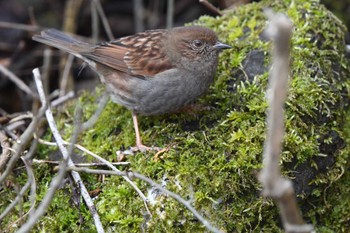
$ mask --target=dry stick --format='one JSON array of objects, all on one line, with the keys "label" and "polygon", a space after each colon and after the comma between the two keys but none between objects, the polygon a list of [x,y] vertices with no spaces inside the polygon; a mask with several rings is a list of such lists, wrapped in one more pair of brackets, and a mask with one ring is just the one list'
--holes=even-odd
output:
[{"label": "dry stick", "polygon": [[[96,154],[88,150],[82,146],[78,144],[74,144],[75,147],[80,150],[88,154],[97,159],[116,172],[120,172],[120,170],[115,167],[108,161]],[[144,202],[145,207],[149,215],[152,216],[152,215],[148,207],[148,200],[147,198],[137,186],[127,177],[123,176],[123,177],[135,190],[143,200]],[[40,143],[47,144],[45,145],[57,146],[57,145],[51,142],[48,142],[41,139],[38,139],[39,144]],[[64,141],[65,145],[72,145],[69,143]]]},{"label": "dry stick", "polygon": [[9,22],[0,21],[0,28],[8,28],[22,30],[33,32],[39,32],[47,28],[37,26],[22,24],[15,23]]},{"label": "dry stick", "polygon": [[30,163],[27,158],[23,157],[22,158],[22,159],[25,165],[27,173],[28,179],[26,183],[22,188],[19,193],[16,197],[6,209],[1,213],[0,218],[0,223],[6,215],[10,213],[10,212],[20,201],[26,192],[29,187],[31,187],[31,206],[28,212],[22,216],[14,222],[8,225],[11,226],[15,224],[29,214],[34,207],[35,201],[36,188],[36,184],[34,174]]},{"label": "dry stick", "polygon": [[32,119],[33,117],[33,113],[31,112],[26,112],[22,113],[17,113],[15,117],[14,115],[13,117],[9,122],[11,123],[17,121],[25,120],[28,119]]},{"label": "dry stick", "polygon": [[52,50],[49,48],[45,48],[43,54],[44,55],[43,58],[42,78],[44,81],[43,80],[44,85],[44,89],[46,93],[49,93],[50,80],[49,75],[51,68],[52,54]]},{"label": "dry stick", "polygon": [[67,0],[65,3],[64,13],[63,20],[63,31],[73,33],[75,32],[77,28],[77,24],[78,14],[82,4],[83,0]]},{"label": "dry stick", "polygon": [[4,168],[5,168],[6,164],[10,157],[10,153],[11,154],[9,149],[10,147],[10,143],[8,141],[8,137],[2,132],[4,131],[0,131],[0,145],[2,149],[2,152],[0,156],[0,174]]},{"label": "dry stick", "polygon": [[[85,167],[102,166],[106,166],[106,164],[104,163],[75,163],[75,166],[78,167]],[[59,165],[60,163],[59,161],[43,160],[41,160],[33,159],[33,163],[36,164],[46,164]],[[112,162],[110,163],[114,166],[126,166],[130,165],[130,162]]]},{"label": "dry stick", "polygon": [[280,158],[282,140],[284,132],[284,113],[283,108],[286,97],[288,80],[289,62],[289,54],[290,40],[293,26],[291,21],[285,15],[273,13],[269,8],[265,12],[271,22],[267,30],[268,35],[274,40],[273,61],[272,69],[270,74],[269,83],[269,89],[267,94],[267,98],[270,105],[267,116],[267,138],[265,144],[263,159],[263,167],[259,179],[263,186],[263,195],[271,197],[277,202],[285,231],[289,233],[294,232],[311,232],[313,229],[311,225],[305,224],[300,214],[292,184],[290,180],[282,178],[279,164]]},{"label": "dry stick", "polygon": [[[78,18],[78,14],[83,0],[66,0],[65,3],[64,13],[62,30],[66,32],[73,33],[75,33],[77,28],[77,24],[76,23]],[[67,56],[63,56],[60,58],[59,65],[60,73],[59,82],[60,96],[64,95],[68,92],[72,90],[74,90],[74,81],[72,75],[69,74],[69,72],[67,74],[67,70],[69,71],[72,61],[71,55],[68,55],[68,59]],[[66,60],[70,59],[70,61],[69,62]],[[63,67],[67,67],[67,65],[69,69]]]},{"label": "dry stick", "polygon": [[108,94],[104,94],[99,102],[98,107],[92,116],[87,121],[83,123],[81,127],[81,131],[84,131],[90,128],[96,123],[99,118],[99,117],[107,104],[109,99],[109,95]]},{"label": "dry stick", "polygon": [[[33,182],[31,183],[31,187],[29,199],[31,206],[29,209],[28,214],[31,215],[32,211],[34,209],[36,202],[36,183],[34,174],[31,168],[30,174],[28,174],[32,176]],[[29,163],[30,169],[32,166],[32,158],[34,155],[36,151],[38,143],[37,140],[33,140],[30,148],[28,152],[23,158],[23,159]]]},{"label": "dry stick", "polygon": [[[66,172],[65,169],[67,165],[74,166],[74,164],[70,158],[69,153],[67,149],[64,145],[63,140],[57,128],[50,107],[45,112],[48,123],[58,146],[61,152],[65,162],[62,164],[58,174],[51,183],[50,188],[44,199],[41,203],[38,208],[30,219],[22,226],[18,232],[28,232],[34,225],[39,218],[46,212],[47,208],[51,201],[55,192],[63,178]],[[87,190],[80,177],[79,173],[75,172],[71,172],[72,176],[78,187],[80,187],[81,194],[85,202],[91,213],[94,220],[97,232],[104,232],[100,219],[92,200]],[[38,68],[33,70],[33,72],[35,81],[39,94],[40,99],[44,105],[46,102],[46,97],[44,92],[43,87]]]},{"label": "dry stick", "polygon": [[8,128],[1,125],[0,126],[0,130],[4,131],[6,134],[7,135],[12,139],[16,141],[18,140],[18,136],[8,129]]},{"label": "dry stick", "polygon": [[144,11],[143,0],[133,0],[133,12],[135,28],[134,27],[135,32],[139,32],[144,31],[144,22],[143,24],[144,16]]},{"label": "dry stick", "polygon": [[223,15],[221,11],[214,6],[209,2],[206,0],[199,0],[199,2],[209,9],[211,11],[215,13],[220,16],[222,16]]},{"label": "dry stick", "polygon": [[56,107],[62,104],[70,99],[72,99],[75,95],[74,91],[70,91],[65,95],[60,97],[52,101],[51,104],[52,107]]},{"label": "dry stick", "polygon": [[9,175],[16,163],[19,159],[26,146],[30,139],[32,139],[34,133],[39,123],[41,118],[44,114],[47,107],[47,102],[42,102],[42,105],[37,114],[33,117],[32,121],[27,128],[22,134],[15,144],[12,147],[12,151],[14,151],[14,153],[8,163],[5,171],[0,177],[0,184],[3,183],[7,176]]},{"label": "dry stick", "polygon": [[25,121],[21,120],[22,121],[16,121],[12,123],[11,123],[6,127],[9,131],[13,131],[22,126],[26,124]]},{"label": "dry stick", "polygon": [[96,8],[96,4],[95,1],[91,1],[90,8],[91,6],[91,19],[92,23],[91,27],[92,31],[92,41],[95,45],[98,41],[99,31],[99,23],[98,12]]},{"label": "dry stick", "polygon": [[166,23],[166,27],[169,29],[173,27],[173,23],[174,7],[174,0],[168,0],[167,3],[167,10]]},{"label": "dry stick", "polygon": [[[28,180],[21,190],[20,192],[16,197],[16,198],[7,208],[1,215],[0,217],[0,221],[2,220],[17,203],[23,196],[26,191],[29,187],[26,185],[30,184],[31,188],[31,196],[30,194],[31,205],[29,209],[26,214],[23,215],[12,223],[8,224],[7,228],[11,228],[10,227],[15,225],[20,221],[26,216],[31,213],[34,208],[36,200],[36,184],[34,175],[30,162],[24,157],[22,157],[22,161],[24,162],[27,172]],[[34,191],[33,189],[34,186]]]},{"label": "dry stick", "polygon": [[106,16],[104,12],[101,4],[99,0],[92,0],[95,4],[97,10],[100,16],[103,25],[109,40],[113,40],[114,39],[114,35],[113,34],[111,28],[109,24]]},{"label": "dry stick", "polygon": [[125,172],[117,171],[101,170],[85,168],[69,167],[68,169],[77,171],[90,173],[95,174],[115,175],[120,176],[140,179],[141,180],[146,182],[152,186],[155,187],[162,192],[165,193],[176,200],[180,203],[184,205],[188,210],[192,212],[197,219],[209,230],[212,232],[217,233],[223,233],[220,230],[212,226],[209,221],[199,214],[195,208],[190,204],[190,201],[187,201],[177,194],[170,191],[162,187],[162,186],[155,182],[151,179],[140,174],[135,172]]},{"label": "dry stick", "polygon": [[[74,55],[70,54],[68,54],[68,58],[66,59],[65,57],[65,63],[64,67],[60,81],[60,89],[59,96],[61,97],[66,95],[68,93],[66,92],[69,88],[70,78],[71,78],[70,73],[71,68],[73,64],[74,59]],[[73,90],[71,90],[67,92],[71,92]]]},{"label": "dry stick", "polygon": [[36,94],[32,92],[32,90],[20,79],[13,73],[2,65],[0,63],[0,72],[2,73],[18,86],[21,90],[34,98],[38,98]]},{"label": "dry stick", "polygon": [[10,212],[20,201],[30,186],[32,181],[33,181],[32,178],[31,174],[33,174],[32,171],[28,171],[30,170],[27,163],[25,163],[28,177],[28,180],[17,195],[16,198],[12,201],[10,205],[8,205],[6,209],[1,213],[0,218],[0,223],[6,216],[6,215],[10,213]]},{"label": "dry stick", "polygon": [[50,184],[50,186],[45,196],[36,210],[26,223],[22,225],[20,229],[16,232],[19,233],[25,233],[30,232],[30,231],[41,216],[44,215],[56,191],[59,187],[66,174],[67,160],[64,160],[64,161],[61,165],[57,175],[53,178]]},{"label": "dry stick", "polygon": [[10,212],[18,203],[22,198],[30,186],[31,184],[29,180],[28,180],[17,195],[15,199],[13,200],[1,214],[0,217],[0,223],[6,216],[6,215],[10,213]]},{"label": "dry stick", "polygon": [[[96,174],[102,174],[117,175],[122,176],[125,180],[131,184],[134,189],[138,192],[140,196],[144,199],[147,210],[150,214],[146,203],[147,199],[143,194],[131,180],[128,175],[130,174],[134,177],[142,180],[156,187],[161,191],[167,194],[175,199],[179,202],[186,206],[195,216],[198,220],[202,222],[205,227],[209,230],[216,233],[221,233],[221,231],[212,226],[208,221],[197,212],[195,208],[191,206],[189,202],[183,199],[178,195],[164,188],[160,185],[156,183],[152,180],[140,174],[131,172],[133,173],[127,172],[129,173],[122,172],[116,168],[108,161],[104,159],[96,154],[77,144],[73,144],[76,148],[90,155],[99,160],[105,164],[114,171],[98,170],[83,168],[73,167],[69,167],[69,169],[79,171],[85,171],[83,172],[92,171],[104,171],[102,172],[96,172]],[[38,139],[39,143],[43,143],[47,145],[57,146],[56,144],[42,140],[43,139]],[[70,144],[67,142],[63,142],[67,145]],[[89,172],[92,173],[94,172]]]}]

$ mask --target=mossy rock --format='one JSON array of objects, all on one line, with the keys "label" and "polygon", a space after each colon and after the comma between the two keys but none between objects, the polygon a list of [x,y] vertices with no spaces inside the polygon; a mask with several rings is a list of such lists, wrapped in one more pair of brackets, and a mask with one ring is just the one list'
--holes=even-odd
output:
[{"label": "mossy rock", "polygon": [[[318,232],[348,232],[350,213],[349,140],[349,124],[348,109],[350,84],[349,77],[349,60],[345,57],[344,28],[341,22],[315,0],[308,1],[297,0],[293,1],[267,1],[249,4],[227,12],[221,17],[204,16],[194,23],[212,28],[217,32],[222,42],[232,45],[234,49],[224,51],[220,58],[216,81],[208,93],[197,102],[209,108],[192,114],[185,113],[155,117],[140,117],[140,127],[145,144],[170,148],[155,159],[155,152],[139,153],[125,158],[132,164],[127,168],[150,177],[159,183],[163,182],[168,189],[191,201],[192,205],[215,226],[225,232],[282,232],[277,209],[271,200],[260,197],[261,187],[256,178],[261,166],[266,129],[266,113],[267,105],[265,97],[272,44],[262,36],[267,20],[263,12],[263,7],[269,7],[278,12],[285,12],[294,23],[289,91],[285,112],[286,130],[281,161],[284,175],[293,179],[305,220],[315,225]],[[89,190],[98,188],[102,190],[95,202],[105,228],[111,232],[208,232],[183,205],[163,194],[158,194],[150,206],[153,217],[148,217],[142,200],[128,183],[119,177],[106,177],[105,183],[98,182],[96,177],[84,175]],[[134,135],[130,112],[110,102],[105,109],[95,127],[83,133],[79,139],[79,143],[110,161],[116,160],[116,151],[134,145]],[[59,191],[46,215],[37,225],[37,229],[44,229],[48,232],[67,231],[94,232],[92,220],[85,206],[80,206],[83,219],[79,226],[79,212],[69,199],[71,187]],[[74,127],[73,120],[74,102],[61,117],[58,124],[68,139]],[[99,88],[96,95],[84,94],[79,100],[84,109],[84,116],[87,120],[96,108],[96,98],[103,90]],[[47,166],[43,165],[37,169],[44,171],[39,181],[41,198],[47,189]],[[155,192],[146,183],[134,180],[145,194]]]}]

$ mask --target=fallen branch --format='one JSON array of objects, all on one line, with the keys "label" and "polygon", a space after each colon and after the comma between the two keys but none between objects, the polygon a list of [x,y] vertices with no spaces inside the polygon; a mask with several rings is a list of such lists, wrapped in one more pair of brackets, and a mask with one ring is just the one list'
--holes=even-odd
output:
[{"label": "fallen branch", "polygon": [[[50,184],[50,188],[43,200],[40,204],[38,208],[33,214],[31,218],[20,228],[18,232],[28,232],[34,225],[41,216],[46,212],[47,208],[51,201],[53,197],[55,192],[59,186],[63,179],[65,175],[67,166],[74,166],[73,162],[70,158],[70,153],[74,149],[71,149],[68,151],[64,144],[55,122],[50,107],[45,112],[46,117],[51,130],[61,153],[65,161],[61,164],[60,169],[57,175]],[[72,171],[71,173],[74,180],[77,185],[80,189],[80,192],[85,202],[91,213],[94,220],[97,232],[101,233],[104,232],[103,227],[96,209],[90,196],[78,172]],[[39,93],[40,100],[44,106],[47,102],[42,83],[40,76],[39,69],[37,68],[33,70],[35,82]]]},{"label": "fallen branch", "polygon": [[[75,166],[78,167],[85,167],[102,166],[106,166],[106,164],[104,163],[98,162],[100,163],[75,163]],[[58,165],[62,162],[59,161],[43,160],[32,159],[34,160],[32,162],[35,164],[47,164]],[[110,163],[114,166],[125,166],[130,165],[130,162],[112,162]]]},{"label": "fallen branch", "polygon": [[190,201],[187,201],[177,194],[170,191],[157,183],[151,179],[145,176],[135,172],[125,172],[117,171],[101,170],[85,168],[69,167],[68,169],[76,171],[90,173],[95,174],[114,175],[126,177],[133,179],[136,178],[146,182],[160,191],[175,199],[177,201],[185,206],[188,210],[192,212],[197,219],[209,230],[212,232],[217,233],[223,233],[220,230],[212,226],[208,220],[207,220],[200,214],[198,212],[190,203]]},{"label": "fallen branch", "polygon": [[284,125],[283,121],[284,117],[284,104],[287,94],[289,66],[290,39],[291,37],[293,24],[284,14],[276,14],[269,9],[265,12],[270,21],[270,24],[266,32],[269,37],[273,39],[274,43],[272,71],[271,69],[269,80],[269,88],[267,92],[267,98],[269,103],[269,107],[267,117],[267,136],[265,144],[263,159],[263,167],[259,179],[263,186],[263,195],[274,199],[278,206],[284,229],[287,233],[302,232],[309,232],[313,231],[312,225],[305,224],[300,213],[291,181],[282,177],[279,164],[280,160],[281,148],[284,131]]},{"label": "fallen branch", "polygon": [[34,93],[32,91],[25,83],[12,72],[2,65],[0,63],[0,72],[4,74],[4,76],[9,78],[9,80],[10,80],[17,85],[17,87],[21,90],[34,98],[38,98],[38,96]]},{"label": "fallen branch", "polygon": [[218,15],[221,16],[223,15],[221,11],[214,6],[209,2],[206,0],[199,0],[199,2],[209,9],[209,10]]}]

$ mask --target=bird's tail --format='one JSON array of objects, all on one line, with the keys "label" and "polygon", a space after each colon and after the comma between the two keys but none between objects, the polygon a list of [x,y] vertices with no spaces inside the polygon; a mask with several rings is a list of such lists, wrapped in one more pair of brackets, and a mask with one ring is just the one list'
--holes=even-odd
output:
[{"label": "bird's tail", "polygon": [[42,31],[40,35],[34,35],[32,39],[34,40],[50,46],[54,47],[72,54],[84,60],[87,60],[81,55],[84,54],[89,53],[93,51],[94,50],[94,46],[90,44],[76,39],[58,30],[54,29],[47,29],[49,30]]}]

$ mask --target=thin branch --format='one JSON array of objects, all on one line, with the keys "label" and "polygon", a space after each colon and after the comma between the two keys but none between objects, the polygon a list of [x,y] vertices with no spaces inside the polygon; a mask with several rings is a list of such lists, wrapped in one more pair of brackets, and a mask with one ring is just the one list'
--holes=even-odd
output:
[{"label": "thin branch", "polygon": [[26,124],[25,121],[21,120],[22,121],[16,121],[12,123],[11,123],[6,127],[9,131],[13,131]]},{"label": "thin branch", "polygon": [[110,26],[101,4],[99,0],[91,0],[94,2],[101,19],[103,25],[109,40],[113,40],[114,39],[114,35],[113,34]]},{"label": "thin branch", "polygon": [[30,170],[28,174],[31,178],[32,179],[29,200],[31,204],[31,206],[28,212],[30,216],[34,208],[36,203],[36,183],[34,173],[32,169],[32,158],[36,151],[38,143],[38,141],[34,139],[32,142],[31,146],[27,154],[23,157],[24,163],[27,163],[31,170]]},{"label": "thin branch", "polygon": [[17,85],[20,90],[21,88],[21,90],[34,98],[38,98],[38,96],[34,93],[32,91],[26,84],[13,73],[5,67],[4,66],[0,64],[0,72],[4,74],[4,76],[8,77],[11,81]]},{"label": "thin branch", "polygon": [[85,172],[95,174],[97,174],[114,175],[133,178],[136,178],[146,182],[157,189],[173,198],[185,206],[188,210],[192,212],[197,219],[209,230],[212,232],[217,233],[222,233],[222,231],[212,226],[208,220],[207,220],[199,213],[197,211],[190,203],[190,201],[187,201],[177,194],[170,191],[166,189],[151,179],[140,174],[135,172],[128,172],[101,170],[84,168],[70,167],[68,169],[77,171],[81,172]]},{"label": "thin branch", "polygon": [[214,6],[209,2],[206,0],[199,0],[199,2],[209,9],[209,10],[218,15],[221,16],[223,15],[221,11]]},{"label": "thin branch", "polygon": [[[74,59],[74,55],[70,54],[69,54],[67,59],[65,61],[64,70],[63,68],[62,76],[60,79],[60,92],[59,96],[61,97],[67,94],[67,90],[69,90],[70,76],[70,71],[73,64]],[[69,92],[73,90],[68,91]]]},{"label": "thin branch", "polygon": [[[57,175],[51,183],[50,188],[46,195],[44,199],[41,203],[38,208],[33,214],[31,218],[20,228],[18,232],[28,232],[34,225],[41,216],[46,212],[47,208],[51,201],[53,197],[55,192],[65,175],[66,171],[66,165],[73,166],[75,165],[70,158],[70,153],[73,149],[69,151],[67,149],[64,145],[64,143],[58,130],[55,122],[50,107],[45,112],[48,123],[58,146],[61,152],[64,159],[64,162],[61,164],[60,169]],[[78,186],[81,190],[81,194],[89,209],[95,222],[97,232],[104,232],[104,231],[95,207],[87,190],[80,177],[79,173],[75,172],[72,172],[72,176],[74,180]],[[42,83],[39,71],[36,67],[33,71],[35,81],[39,94],[40,99],[43,103],[47,102]]]},{"label": "thin branch", "polygon": [[25,148],[25,147],[32,138],[35,131],[39,123],[41,118],[44,114],[47,107],[47,101],[43,102],[42,101],[42,105],[38,112],[33,118],[31,122],[25,131],[24,131],[20,137],[12,147],[11,150],[15,152],[14,153],[7,164],[6,170],[4,172],[0,177],[0,184],[3,183],[7,176],[9,175],[16,163],[19,159],[21,155]]},{"label": "thin branch", "polygon": [[46,28],[43,27],[30,25],[22,24],[15,23],[9,22],[0,21],[0,28],[6,28],[22,30],[33,32],[39,32],[46,29]]},{"label": "thin branch", "polygon": [[52,107],[56,107],[64,103],[70,99],[74,98],[75,94],[74,91],[70,91],[65,95],[60,97],[52,101],[51,104]]},{"label": "thin branch", "polygon": [[17,195],[16,197],[7,207],[1,214],[0,217],[0,222],[2,221],[19,202],[27,191],[31,184],[29,180],[28,180]]},{"label": "thin branch", "polygon": [[5,134],[1,131],[0,132],[0,145],[2,149],[2,152],[0,156],[0,173],[1,173],[6,165],[6,164],[10,157],[10,142],[9,144],[8,139]]},{"label": "thin branch", "polygon": [[91,6],[91,13],[92,29],[92,33],[91,38],[92,36],[92,41],[95,45],[98,41],[99,31],[99,22],[98,13],[95,1],[91,1],[90,8]]},{"label": "thin branch", "polygon": [[[36,201],[36,184],[34,174],[31,166],[30,161],[26,160],[31,156],[28,157],[26,156],[21,158],[24,163],[26,168],[28,179],[27,183],[23,187],[20,193],[20,195],[17,195],[16,199],[8,206],[8,209],[11,205],[13,209],[13,207],[16,205],[13,205],[21,199],[28,188],[28,187],[25,186],[29,183],[31,185],[30,198],[31,205],[27,213],[22,216],[15,221],[9,224],[8,223],[8,228],[11,226],[15,225],[25,217],[28,215],[32,214],[31,213],[34,209]],[[5,211],[1,214],[3,215],[4,214],[4,216],[2,218],[0,215],[0,222],[6,214],[5,213],[7,211]]]},{"label": "thin branch", "polygon": [[[75,166],[78,167],[87,167],[102,166],[106,166],[106,164],[104,163],[75,163]],[[59,165],[60,163],[59,161],[43,160],[41,160],[33,159],[33,163],[36,164],[46,164]],[[114,166],[126,166],[130,165],[130,162],[112,162],[110,163]],[[42,141],[41,142],[41,143],[52,146],[56,146],[57,145],[53,143],[47,144],[46,142]]]},{"label": "thin branch", "polygon": [[109,95],[107,94],[104,94],[99,102],[98,107],[94,113],[90,118],[89,120],[83,123],[81,127],[81,131],[84,131],[90,128],[96,123],[99,118],[99,117],[107,104],[109,99]]},{"label": "thin branch", "polygon": [[48,93],[49,91],[50,82],[49,75],[51,69],[52,55],[52,50],[49,48],[45,48],[43,54],[43,61],[42,76],[44,88],[45,92]]},{"label": "thin branch", "polygon": [[144,22],[143,24],[144,18],[144,12],[145,12],[143,4],[143,0],[133,0],[133,7],[134,25],[135,25],[134,28],[135,32],[139,32],[144,31]]},{"label": "thin branch", "polygon": [[174,10],[174,0],[168,0],[167,3],[167,7],[166,24],[167,28],[169,29],[173,27]]},{"label": "thin branch", "polygon": [[54,195],[56,191],[59,187],[66,174],[67,160],[64,160],[64,161],[61,165],[59,170],[57,174],[52,180],[50,184],[50,186],[45,196],[36,210],[26,223],[22,225],[20,229],[16,232],[19,233],[23,233],[30,232],[30,229],[32,229],[34,225],[41,216],[44,215],[47,210],[48,206],[49,206]]},{"label": "thin branch", "polygon": [[269,89],[267,95],[269,106],[267,117],[267,136],[265,144],[263,159],[263,167],[259,179],[263,186],[263,194],[274,199],[279,207],[280,213],[285,231],[289,233],[296,232],[309,232],[313,231],[312,225],[305,224],[300,213],[291,181],[281,176],[280,165],[280,156],[284,131],[284,104],[287,94],[289,65],[290,42],[293,25],[289,18],[282,14],[276,14],[268,8],[265,12],[270,21],[270,24],[266,32],[274,41],[273,60],[272,69],[270,73],[269,84]]},{"label": "thin branch", "polygon": [[[75,147],[80,150],[87,154],[88,154],[100,161],[110,168],[116,172],[120,172],[120,170],[115,167],[108,161],[96,154],[88,150],[82,146],[78,144],[74,144]],[[150,216],[152,216],[151,212],[149,211],[148,204],[148,200],[147,198],[137,186],[127,177],[123,176],[123,177],[135,190],[143,200],[144,202],[145,207]],[[38,139],[39,143],[41,143],[45,142],[46,146],[47,145],[58,146],[49,142],[46,142],[44,140],[40,139]],[[64,141],[65,145],[70,145],[70,143]]]}]

